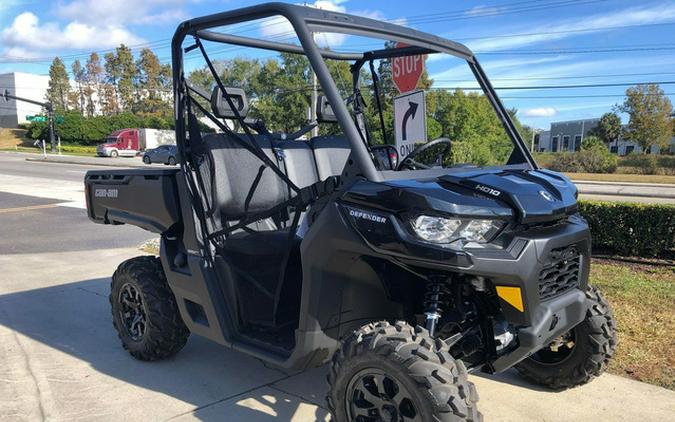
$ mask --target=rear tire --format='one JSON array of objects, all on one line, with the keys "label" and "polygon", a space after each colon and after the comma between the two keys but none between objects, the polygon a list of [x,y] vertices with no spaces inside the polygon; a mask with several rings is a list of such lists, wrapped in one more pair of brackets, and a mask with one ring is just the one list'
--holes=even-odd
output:
[{"label": "rear tire", "polygon": [[174,157],[169,157],[168,162],[169,165],[175,165],[176,163],[176,161]]},{"label": "rear tire", "polygon": [[466,369],[461,361],[457,361],[450,355],[448,346],[441,340],[432,338],[424,328],[419,327],[413,328],[405,322],[399,321],[394,325],[384,322],[372,323],[362,327],[344,341],[340,349],[335,353],[328,376],[329,392],[327,398],[328,407],[335,422],[356,422],[374,420],[413,420],[426,422],[463,421],[481,421],[482,417],[476,406],[478,396],[474,385],[468,380]]},{"label": "rear tire", "polygon": [[523,377],[532,382],[556,390],[561,390],[585,384],[605,371],[607,364],[614,354],[617,342],[616,337],[616,325],[610,305],[596,287],[588,286],[586,294],[590,306],[583,321],[569,332],[573,346],[559,346],[555,352],[549,347],[543,349],[516,365],[517,369]]},{"label": "rear tire", "polygon": [[112,312],[113,325],[116,330],[124,348],[134,357],[140,360],[149,361],[162,359],[175,355],[185,346],[190,333],[181,318],[175,298],[168,285],[159,259],[151,256],[140,256],[128,260],[119,265],[112,278],[110,300]]}]

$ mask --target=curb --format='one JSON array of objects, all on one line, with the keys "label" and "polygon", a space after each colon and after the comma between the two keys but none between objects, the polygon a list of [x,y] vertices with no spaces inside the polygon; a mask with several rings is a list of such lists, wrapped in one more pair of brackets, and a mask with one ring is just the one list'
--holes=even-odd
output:
[{"label": "curb", "polygon": [[140,164],[110,163],[86,162],[82,161],[70,160],[67,159],[63,160],[59,159],[41,158],[25,158],[26,161],[37,162],[55,163],[60,164],[69,164],[91,166],[118,167],[135,168],[145,168],[150,166],[144,164]]},{"label": "curb", "polygon": [[619,186],[627,186],[644,187],[667,188],[675,188],[675,184],[671,184],[665,183],[664,184],[658,183],[632,182],[624,182],[602,181],[576,180],[571,179],[574,184],[587,185],[596,185]]},{"label": "curb", "polygon": [[581,195],[600,195],[607,196],[630,197],[652,198],[669,199],[675,199],[675,195],[671,194],[661,193],[653,193],[631,192],[611,192],[596,190],[585,190],[579,189],[578,193]]}]

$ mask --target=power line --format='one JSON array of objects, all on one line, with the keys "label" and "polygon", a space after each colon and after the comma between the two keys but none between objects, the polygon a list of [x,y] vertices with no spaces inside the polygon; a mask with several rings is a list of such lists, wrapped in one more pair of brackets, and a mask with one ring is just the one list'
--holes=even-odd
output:
[{"label": "power line", "polygon": [[[500,96],[501,99],[554,99],[577,98],[616,98],[625,97],[625,95],[613,94],[601,94],[597,95],[587,94],[580,95],[569,95],[547,96]],[[664,93],[663,95],[667,96],[671,96],[675,95],[675,93]],[[655,96],[660,94],[643,94],[649,96]]]},{"label": "power line", "polygon": [[647,45],[624,46],[603,48],[597,47],[583,47],[576,49],[559,49],[537,50],[510,50],[488,51],[476,51],[475,54],[480,55],[529,55],[572,54],[606,53],[625,52],[648,51],[662,51],[675,50],[675,45],[670,44],[659,46]]},{"label": "power line", "polygon": [[[434,14],[414,15],[410,17],[406,17],[408,23],[422,23],[445,22],[456,20],[471,19],[483,17],[507,15],[512,13],[551,9],[566,6],[603,2],[608,0],[564,0],[541,4],[541,2],[536,0],[516,2],[506,6],[497,6],[500,10],[487,13],[475,13],[469,16],[465,15],[475,9],[467,9]],[[0,63],[46,63],[52,61],[57,56],[32,58],[13,56],[0,56]],[[262,24],[259,22],[249,22],[239,26],[231,34],[238,34],[249,32],[258,28],[265,28],[286,23],[286,19],[278,19],[277,21],[266,24]],[[137,50],[157,44],[157,48],[165,48],[170,45],[169,38],[128,46],[131,50]],[[92,52],[87,53],[73,54],[58,56],[62,59],[72,59],[82,57],[88,57]],[[115,51],[115,48],[93,51],[100,55]],[[395,22],[401,18],[384,19],[384,21]],[[427,17],[433,17],[434,20],[429,21]],[[247,26],[252,28],[250,29],[241,30]],[[533,3],[536,5],[528,6],[524,5]],[[423,20],[426,16],[427,21]]]},{"label": "power line", "polygon": [[[594,84],[561,85],[551,85],[529,86],[504,86],[500,87],[498,86],[492,87],[496,90],[534,90],[557,89],[569,89],[592,88],[617,87],[625,86],[644,85],[652,84],[661,85],[668,85],[675,84],[675,81],[665,81],[651,82],[628,82],[616,83]],[[430,90],[483,90],[479,87],[431,87]]]},{"label": "power line", "polygon": [[[507,78],[490,78],[491,81],[510,81],[533,80],[554,80],[577,79],[607,78],[629,76],[644,76],[667,75],[675,75],[675,72],[650,72],[646,73],[627,73],[615,74],[593,75],[560,76],[542,77],[525,77],[517,78],[519,77]],[[435,82],[473,82],[473,79],[434,79]]]}]

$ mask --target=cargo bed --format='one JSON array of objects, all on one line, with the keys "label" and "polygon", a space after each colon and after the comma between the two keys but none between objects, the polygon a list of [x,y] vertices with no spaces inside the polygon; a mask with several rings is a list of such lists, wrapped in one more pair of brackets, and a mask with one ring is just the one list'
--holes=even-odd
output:
[{"label": "cargo bed", "polygon": [[176,168],[164,169],[132,169],[94,170],[88,171],[85,177],[85,193],[89,218],[96,223],[103,224],[131,224],[156,233],[164,233],[176,227],[181,221],[176,179],[180,170]]}]

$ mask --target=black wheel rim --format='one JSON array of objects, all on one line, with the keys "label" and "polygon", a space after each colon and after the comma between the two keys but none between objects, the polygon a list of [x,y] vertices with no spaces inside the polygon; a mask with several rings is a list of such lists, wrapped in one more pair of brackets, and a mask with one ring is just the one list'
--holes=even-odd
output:
[{"label": "black wheel rim", "polygon": [[405,422],[416,421],[421,422],[421,416],[407,388],[393,376],[375,368],[367,368],[354,375],[348,385],[345,397],[345,405],[349,421],[360,422]]},{"label": "black wheel rim", "polygon": [[548,365],[557,365],[567,360],[573,353],[577,342],[576,329],[575,328],[557,338],[547,346],[541,349],[532,355],[531,359],[541,364]]},{"label": "black wheel rim", "polygon": [[127,333],[132,340],[137,341],[142,340],[145,334],[147,325],[145,308],[141,292],[138,288],[130,283],[123,285],[119,292],[120,318]]}]

